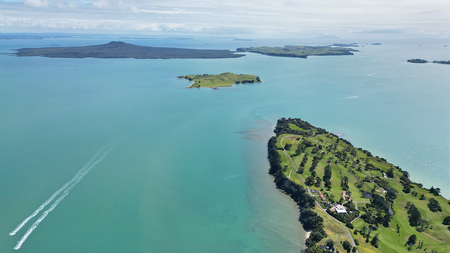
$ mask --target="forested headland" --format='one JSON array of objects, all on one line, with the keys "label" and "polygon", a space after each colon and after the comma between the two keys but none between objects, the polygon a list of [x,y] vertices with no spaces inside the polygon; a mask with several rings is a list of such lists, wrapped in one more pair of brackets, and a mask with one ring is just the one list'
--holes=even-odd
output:
[{"label": "forested headland", "polygon": [[331,249],[347,252],[447,252],[450,248],[450,202],[440,194],[440,189],[434,186],[428,189],[420,183],[411,180],[407,171],[390,163],[386,159],[371,155],[370,151],[354,147],[350,142],[300,119],[283,118],[278,120],[275,130],[276,135],[268,141],[268,158],[270,165],[269,173],[274,176],[276,186],[292,197],[301,209],[300,218],[304,228],[311,231],[311,236],[306,240],[307,252],[327,252]]}]

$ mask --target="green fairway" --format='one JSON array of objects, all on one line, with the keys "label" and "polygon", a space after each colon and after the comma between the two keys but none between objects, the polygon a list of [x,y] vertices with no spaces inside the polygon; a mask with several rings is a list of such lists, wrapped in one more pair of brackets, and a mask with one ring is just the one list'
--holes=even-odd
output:
[{"label": "green fairway", "polygon": [[[410,181],[407,172],[379,157],[373,157],[371,153],[360,148],[356,148],[349,142],[299,119],[283,119],[279,120],[275,130],[277,134],[277,148],[280,155],[283,172],[291,181],[310,188],[319,204],[330,214],[347,226],[352,234],[353,238],[358,240],[358,252],[450,252],[450,235],[449,226],[442,224],[445,217],[450,216],[450,202],[439,194],[439,188],[427,189],[422,187],[420,183]],[[314,209],[323,219],[324,228],[328,236],[320,241],[318,245],[324,245],[329,238],[336,242],[339,235],[346,233],[340,225],[319,208]],[[331,209],[336,203],[343,204],[346,208],[347,214],[337,214]],[[420,218],[416,218],[417,223],[410,223],[413,211],[412,206],[416,209]],[[417,238],[415,244],[407,245],[408,238],[414,234]],[[294,167],[284,152],[283,147],[294,162]],[[318,192],[324,195],[325,201],[318,197]],[[328,180],[325,171],[331,171],[331,175]],[[342,243],[338,245],[337,249],[343,252]],[[306,185],[300,180],[300,175],[305,179]],[[432,211],[433,206],[437,208]]]},{"label": "green fairway", "polygon": [[194,88],[207,87],[211,88],[224,87],[228,87],[234,84],[253,83],[257,83],[261,82],[260,78],[254,75],[240,74],[235,74],[227,72],[222,74],[214,75],[207,74],[199,75],[192,75],[180,76],[177,78],[193,81],[193,83],[187,88]]}]

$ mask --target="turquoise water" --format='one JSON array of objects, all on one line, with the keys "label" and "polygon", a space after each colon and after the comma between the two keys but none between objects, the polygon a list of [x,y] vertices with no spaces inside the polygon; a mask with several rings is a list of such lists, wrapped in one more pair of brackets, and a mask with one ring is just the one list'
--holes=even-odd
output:
[{"label": "turquoise water", "polygon": [[[311,57],[307,59],[281,58],[250,54],[243,58],[212,60],[132,60],[20,58],[0,55],[0,229],[0,251],[12,253],[16,244],[47,207],[12,237],[8,234],[78,172],[96,152],[109,143],[116,141],[118,145],[80,181],[30,235],[18,251],[23,252],[298,252],[303,246],[304,232],[297,221],[298,209],[288,198],[277,190],[267,172],[266,144],[278,117],[299,117],[344,137],[353,143],[409,171],[413,180],[441,188],[443,195],[450,198],[450,188],[447,184],[450,147],[450,70],[448,65],[405,63],[408,58],[443,60],[450,58],[449,49],[443,47],[444,43],[434,41],[417,43],[391,41],[379,46],[366,46],[353,56],[333,57]],[[219,73],[226,71],[259,75],[263,82],[218,89],[185,89],[190,83],[185,80],[177,80],[176,76],[188,74]],[[198,48],[234,48],[242,46],[302,44],[298,42],[271,41],[241,42],[213,39],[197,39],[190,41],[164,40],[128,41],[140,45],[171,46]],[[28,40],[0,41],[0,53],[7,53],[12,48],[46,46],[55,43],[66,45],[82,45],[103,43],[107,40],[80,39],[76,40]]]}]

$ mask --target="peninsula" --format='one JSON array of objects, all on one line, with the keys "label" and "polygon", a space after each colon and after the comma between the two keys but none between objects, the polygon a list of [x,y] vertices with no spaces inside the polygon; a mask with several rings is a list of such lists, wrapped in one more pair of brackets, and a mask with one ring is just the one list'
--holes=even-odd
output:
[{"label": "peninsula", "polygon": [[341,252],[448,252],[450,245],[450,202],[440,195],[440,189],[432,187],[428,189],[421,184],[410,180],[408,172],[388,162],[383,158],[373,156],[369,151],[354,147],[350,142],[300,119],[283,118],[278,120],[275,130],[276,135],[268,141],[268,157],[270,165],[269,173],[274,176],[277,187],[293,198],[301,208],[300,220],[307,231],[312,231],[306,241],[307,253],[328,252],[326,248],[332,248]]},{"label": "peninsula", "polygon": [[13,55],[21,57],[28,56],[38,56],[56,58],[100,58],[104,59],[113,58],[124,58],[147,59],[190,59],[233,58],[237,58],[245,55],[237,54],[229,50],[203,50],[176,48],[152,47],[135,45],[119,41],[113,41],[106,44],[89,46],[75,47],[57,47],[35,48],[25,48],[19,49]]},{"label": "peninsula", "polygon": [[257,83],[261,82],[260,77],[253,75],[239,74],[235,74],[227,72],[222,74],[214,75],[207,74],[199,75],[193,75],[179,76],[178,78],[182,79],[186,79],[194,82],[187,88],[193,88],[208,87],[210,88],[227,87],[234,85],[232,84]]},{"label": "peninsula", "polygon": [[309,56],[316,56],[339,55],[353,55],[352,51],[353,52],[357,52],[357,50],[350,48],[341,47],[319,46],[298,46],[289,45],[282,47],[269,47],[265,46],[261,47],[239,48],[236,49],[237,52],[249,52],[262,54],[270,56],[293,57],[306,58]]}]

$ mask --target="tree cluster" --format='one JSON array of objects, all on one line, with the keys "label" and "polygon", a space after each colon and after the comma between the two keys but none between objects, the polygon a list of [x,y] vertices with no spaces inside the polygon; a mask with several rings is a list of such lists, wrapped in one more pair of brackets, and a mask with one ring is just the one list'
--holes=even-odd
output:
[{"label": "tree cluster", "polygon": [[408,219],[411,226],[417,226],[421,224],[422,222],[422,217],[419,210],[417,209],[415,205],[410,203],[408,201],[406,207],[408,211]]},{"label": "tree cluster", "polygon": [[310,209],[306,208],[303,208],[301,212],[300,220],[303,224],[303,227],[307,230],[311,230],[311,233],[309,237],[305,242],[308,247],[311,247],[316,244],[320,241],[327,236],[327,235],[323,228],[323,218],[321,217],[315,212]]},{"label": "tree cluster", "polygon": [[270,138],[268,144],[268,158],[270,166],[269,171],[275,178],[275,183],[279,189],[281,189],[295,201],[302,209],[300,219],[303,225],[306,230],[313,230],[309,242],[310,245],[314,245],[320,237],[326,237],[326,233],[323,229],[323,219],[315,212],[310,209],[315,207],[315,198],[309,195],[303,186],[299,185],[288,179],[282,171],[281,158],[277,148],[277,138],[275,137]]},{"label": "tree cluster", "polygon": [[433,212],[442,212],[442,209],[438,201],[433,198],[431,198],[430,197],[429,202],[427,205],[429,209]]}]

